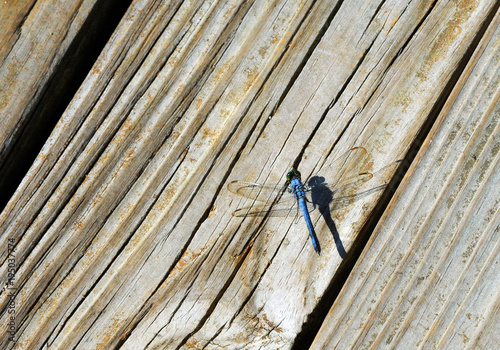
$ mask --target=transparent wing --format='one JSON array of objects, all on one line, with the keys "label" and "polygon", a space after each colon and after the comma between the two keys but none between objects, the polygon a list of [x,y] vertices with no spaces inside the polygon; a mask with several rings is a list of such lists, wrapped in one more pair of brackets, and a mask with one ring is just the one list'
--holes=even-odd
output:
[{"label": "transparent wing", "polygon": [[246,198],[248,198],[263,202],[272,201],[281,195],[285,197],[292,197],[293,199],[293,194],[286,191],[285,192],[286,188],[284,184],[270,185],[265,185],[244,181],[234,181],[229,183],[227,187],[231,192]]},{"label": "transparent wing", "polygon": [[[297,201],[293,195],[288,195],[280,198],[274,203],[270,203],[263,205],[254,205],[238,209],[233,212],[233,216],[242,217],[248,216],[255,217],[269,216],[284,217],[290,215],[294,215],[300,212],[299,207],[298,209]],[[316,209],[315,203],[306,202],[308,210],[310,212]]]},{"label": "transparent wing", "polygon": [[[341,179],[336,184],[328,184],[321,182],[321,178],[312,178],[309,182],[309,187],[308,196],[310,196],[310,201],[321,209],[328,206],[330,211],[346,207],[357,201],[374,193],[383,190],[388,184],[397,168],[400,164],[400,160],[387,165],[373,173],[368,172],[364,172]],[[371,180],[369,184],[370,188],[366,190],[365,183]],[[361,171],[362,168],[356,168],[353,172]]]},{"label": "transparent wing", "polygon": [[[349,150],[335,159],[328,167],[335,172],[331,182],[333,187],[341,187],[355,180],[362,174],[367,174],[370,164],[371,158],[365,148],[361,147],[356,147]],[[368,179],[364,181],[370,180]]]},{"label": "transparent wing", "polygon": [[263,205],[251,206],[238,209],[233,212],[233,216],[242,217],[248,216],[253,217],[262,217],[267,215],[272,216],[287,216],[294,213],[296,211],[295,207],[295,203],[296,202],[292,201],[293,197],[288,201],[275,204],[275,205],[271,204]]},{"label": "transparent wing", "polygon": [[381,185],[352,195],[336,197],[332,199],[331,203],[329,205],[331,211],[343,208],[348,206],[355,202],[376,192],[383,190],[387,185]]},{"label": "transparent wing", "polygon": [[[328,184],[321,182],[315,182],[313,177],[309,182],[309,186],[307,194],[307,199],[316,206],[323,207],[332,203],[335,201],[339,202],[340,197],[346,200],[353,198],[359,197],[360,193],[358,193],[362,185],[373,177],[373,174],[369,173],[362,173],[347,179],[343,179],[340,183],[332,184]],[[343,207],[339,206],[336,209]]]}]

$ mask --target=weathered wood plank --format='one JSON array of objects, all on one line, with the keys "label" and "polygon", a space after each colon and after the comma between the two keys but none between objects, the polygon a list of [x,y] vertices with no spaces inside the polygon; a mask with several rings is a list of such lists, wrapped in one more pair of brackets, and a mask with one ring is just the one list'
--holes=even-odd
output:
[{"label": "weathered wood plank", "polygon": [[126,6],[127,1],[114,0],[104,1],[100,0],[68,1],[38,0],[40,1],[5,1],[0,4],[0,192],[0,207],[3,209],[63,112],[95,60],[97,54],[105,44]]},{"label": "weathered wood plank", "polygon": [[[280,1],[270,2],[218,1],[137,1],[131,8],[0,218],[1,245],[14,239],[19,266],[15,279],[16,295],[17,345],[22,348],[107,348],[121,345],[125,348],[162,347],[256,347],[289,348],[334,275],[342,259],[332,233],[318,213],[313,216],[323,250],[319,258],[310,245],[303,223],[294,224],[294,218],[243,219],[230,216],[236,208],[249,203],[229,193],[224,185],[235,179],[274,183],[279,182],[291,163],[299,163],[305,177],[319,172],[329,183],[339,170],[324,167],[352,146],[364,146],[370,153],[365,169],[377,175],[358,190],[370,190],[390,180],[397,159],[402,157],[438,99],[494,5],[493,1],[462,5],[415,1],[408,3],[361,1],[346,2]],[[347,250],[378,199],[380,190],[333,214],[343,249]],[[3,323],[8,323],[8,294],[0,295]],[[13,346],[5,333],[0,339],[3,347]],[[5,284],[8,266],[4,262],[0,271]]]},{"label": "weathered wood plank", "polygon": [[0,12],[0,43],[2,43],[0,50],[0,62],[2,62],[12,48],[20,34],[18,29],[23,21],[24,18],[29,11],[35,1],[35,0],[30,1],[16,2],[4,2],[2,5],[2,9]]},{"label": "weathered wood plank", "polygon": [[69,46],[97,0],[78,1],[74,0],[61,3],[56,3],[52,1],[20,1],[2,3],[1,27],[2,31],[0,38],[2,45],[0,49],[0,81],[2,85],[0,92],[0,143],[1,148],[0,159],[0,165],[6,156],[16,138],[22,129],[31,110],[45,90],[45,85],[56,68],[62,56]]},{"label": "weathered wood plank", "polygon": [[362,348],[495,349],[500,348],[499,287],[500,179],[500,13],[497,13],[482,41],[427,139],[395,197],[330,312],[314,342],[313,349],[339,348]]}]

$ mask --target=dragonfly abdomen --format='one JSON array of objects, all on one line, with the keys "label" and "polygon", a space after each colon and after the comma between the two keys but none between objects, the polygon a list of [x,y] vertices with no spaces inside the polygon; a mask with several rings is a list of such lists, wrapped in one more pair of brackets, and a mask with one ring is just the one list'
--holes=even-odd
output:
[{"label": "dragonfly abdomen", "polygon": [[305,188],[300,179],[295,177],[291,179],[290,186],[293,193],[298,202],[300,208],[303,214],[304,219],[308,228],[309,232],[314,248],[319,255],[320,251],[320,246],[308,211],[306,202],[305,193]]}]

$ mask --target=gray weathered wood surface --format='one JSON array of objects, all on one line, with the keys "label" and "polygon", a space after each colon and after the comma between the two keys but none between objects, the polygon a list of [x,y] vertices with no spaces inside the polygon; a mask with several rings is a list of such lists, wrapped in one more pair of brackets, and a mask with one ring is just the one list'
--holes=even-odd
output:
[{"label": "gray weathered wood surface", "polygon": [[49,79],[55,72],[61,60],[95,4],[97,0],[88,0],[80,1],[72,0],[63,2],[26,0],[28,1],[4,1],[0,6],[0,80],[2,84],[0,88],[0,155],[0,165],[2,164],[28,121],[29,116],[42,96],[47,87]]},{"label": "gray weathered wood surface", "polygon": [[[449,335],[450,345],[466,324],[458,321],[460,310],[475,323],[475,302],[492,318],[498,320],[498,144],[496,35],[498,5],[493,1],[468,2],[401,1],[138,1],[132,4],[0,217],[3,292],[0,296],[1,325],[7,325],[14,309],[16,343],[6,331],[0,337],[1,348],[39,349],[253,348],[280,349],[304,346],[308,326],[316,324],[317,307],[324,304],[344,258],[360,260],[324,322],[312,347],[322,348],[326,344],[363,344],[366,348],[404,343],[431,348]],[[334,230],[318,212],[312,215],[322,248],[320,257],[313,250],[303,221],[290,217],[237,218],[231,212],[252,202],[227,191],[227,183],[238,179],[266,183],[280,183],[291,164],[298,164],[304,178],[318,174],[330,183],[349,166],[328,167],[337,157],[356,145],[364,147],[369,155],[359,166],[375,176],[356,189],[361,195],[333,213]],[[449,99],[429,137],[361,257],[347,256],[382,194],[385,186],[421,131],[441,109],[443,99]],[[498,343],[493,323],[472,341],[487,348]],[[10,279],[7,255],[10,242],[15,242],[15,276]],[[464,136],[455,148],[444,143],[451,142],[453,125],[463,128]],[[466,235],[476,238],[469,252],[452,243]],[[446,335],[428,334],[422,329],[435,322]],[[452,295],[428,293],[431,281],[444,291],[450,288]],[[2,87],[24,83],[1,75]],[[373,295],[373,283],[388,284]],[[483,294],[470,292],[467,282],[481,289]],[[43,90],[44,81],[25,80]],[[12,110],[9,119],[21,118],[21,114]],[[462,297],[471,302],[454,308]],[[8,287],[16,288],[15,298],[10,297]],[[417,290],[434,299],[428,303]],[[479,270],[464,274],[475,263]],[[484,236],[477,233],[482,224]]]},{"label": "gray weathered wood surface", "polygon": [[350,348],[399,348],[418,347],[441,349],[497,349],[500,344],[499,290],[500,280],[500,235],[500,103],[500,14],[496,15],[448,101],[395,197],[378,226],[316,338],[313,349]]}]

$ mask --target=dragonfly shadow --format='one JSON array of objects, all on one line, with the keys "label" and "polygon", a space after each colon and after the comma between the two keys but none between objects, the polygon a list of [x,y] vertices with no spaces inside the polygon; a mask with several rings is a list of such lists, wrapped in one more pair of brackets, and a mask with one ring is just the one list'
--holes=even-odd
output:
[{"label": "dragonfly shadow", "polygon": [[339,254],[343,260],[347,253],[345,249],[334,221],[332,217],[329,204],[333,201],[333,191],[328,187],[324,177],[318,176],[314,176],[308,180],[308,185],[311,189],[311,196],[312,204],[317,207],[326,223],[332,235]]}]

